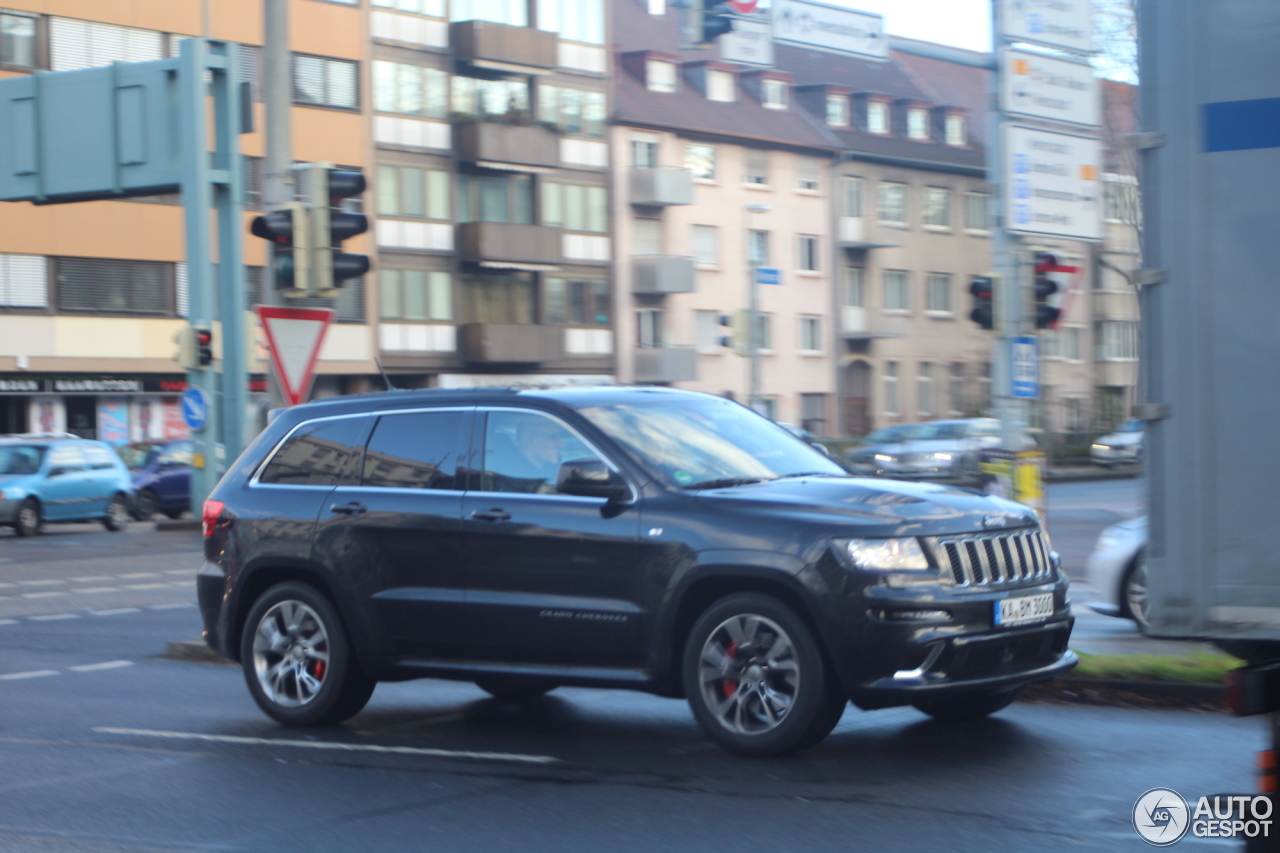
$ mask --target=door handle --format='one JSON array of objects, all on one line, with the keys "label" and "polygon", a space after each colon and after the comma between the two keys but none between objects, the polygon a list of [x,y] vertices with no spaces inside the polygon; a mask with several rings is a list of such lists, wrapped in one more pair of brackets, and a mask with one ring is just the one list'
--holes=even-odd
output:
[{"label": "door handle", "polygon": [[352,501],[344,505],[337,504],[331,505],[330,511],[333,513],[345,514],[354,516],[363,513],[367,511],[367,507],[361,503]]},{"label": "door handle", "polygon": [[513,516],[500,508],[493,508],[487,511],[478,510],[471,512],[471,517],[478,520],[495,521],[503,521],[508,520]]}]

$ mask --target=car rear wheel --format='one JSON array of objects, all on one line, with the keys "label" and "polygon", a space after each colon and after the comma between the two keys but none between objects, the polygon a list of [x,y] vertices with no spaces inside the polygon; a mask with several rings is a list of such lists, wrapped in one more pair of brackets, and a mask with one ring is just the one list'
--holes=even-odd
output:
[{"label": "car rear wheel", "polygon": [[1149,603],[1147,562],[1144,551],[1140,551],[1126,572],[1122,584],[1122,599],[1121,603],[1122,613],[1130,617],[1145,634],[1149,628]]},{"label": "car rear wheel", "polygon": [[158,510],[158,498],[154,491],[145,488],[143,491],[139,492],[135,499],[134,516],[138,521],[146,521],[153,517]]},{"label": "car rear wheel", "polygon": [[130,515],[125,495],[118,494],[113,497],[108,505],[105,517],[101,520],[107,531],[116,532],[123,530],[128,524],[130,520]]},{"label": "car rear wheel", "polygon": [[974,720],[1000,711],[1013,702],[1021,692],[1021,688],[1010,690],[969,694],[914,703],[914,707],[924,713],[941,720],[952,721]]},{"label": "car rear wheel", "polygon": [[475,680],[476,685],[500,702],[515,703],[526,702],[539,697],[554,689],[556,685],[550,684],[513,677],[489,677]]},{"label": "car rear wheel", "polygon": [[826,663],[814,635],[794,611],[773,597],[754,593],[742,593],[726,597],[710,607],[696,622],[687,639],[683,660],[683,686],[696,719],[707,735],[729,751],[752,756],[781,755],[811,746],[824,739],[838,721],[846,700]]},{"label": "car rear wheel", "polygon": [[289,582],[272,587],[255,602],[246,620],[241,639],[241,663],[250,692],[261,709],[272,718],[288,726],[318,726],[342,722],[360,712],[370,698],[377,683],[362,672],[353,656],[351,646],[336,612],[329,600],[311,585]]},{"label": "car rear wheel", "polygon": [[14,525],[17,535],[25,537],[36,535],[41,531],[43,521],[38,502],[32,498],[28,498],[21,504]]}]

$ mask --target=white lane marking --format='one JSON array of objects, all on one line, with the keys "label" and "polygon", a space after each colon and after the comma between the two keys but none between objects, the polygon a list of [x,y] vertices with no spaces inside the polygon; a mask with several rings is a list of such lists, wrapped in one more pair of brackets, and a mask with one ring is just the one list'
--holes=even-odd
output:
[{"label": "white lane marking", "polygon": [[125,585],[124,589],[140,590],[165,588],[167,584],[157,583],[148,583],[142,584]]},{"label": "white lane marking", "polygon": [[68,595],[70,593],[63,591],[43,591],[45,592],[22,593],[20,597],[31,599],[29,598],[34,598],[59,597]]},{"label": "white lane marking", "polygon": [[74,582],[85,582],[83,583],[109,581],[114,579],[113,576],[82,576],[80,577],[72,577],[67,580]]},{"label": "white lane marking", "polygon": [[15,583],[0,582],[0,588],[11,588],[15,586]]},{"label": "white lane marking", "polygon": [[155,610],[166,610],[173,609],[194,607],[196,605],[191,602],[186,602],[182,603],[174,603],[148,606],[148,609]]},{"label": "white lane marking", "polygon": [[100,610],[92,610],[88,612],[95,616],[109,616],[140,612],[140,609],[135,607],[120,608]]},{"label": "white lane marking", "polygon": [[0,619],[0,625],[7,625],[18,624],[18,620],[12,619]]},{"label": "white lane marking", "polygon": [[184,569],[180,570],[167,570],[164,574],[175,575],[193,575],[196,573],[192,570],[188,569]]},{"label": "white lane marking", "polygon": [[0,680],[15,680],[57,675],[61,674],[55,670],[39,670],[37,671],[19,672],[0,675]]},{"label": "white lane marking", "polygon": [[193,585],[191,581],[182,581],[178,582],[171,582],[167,585],[170,587],[181,588],[189,588]]},{"label": "white lane marking", "polygon": [[78,588],[74,590],[75,593],[80,594],[92,594],[121,591],[119,587],[94,587],[90,588]]},{"label": "white lane marking", "polygon": [[15,562],[15,558],[10,558],[6,557],[4,558],[0,558],[0,564],[5,563],[10,563]]},{"label": "white lane marking", "polygon": [[459,751],[439,749],[313,741],[289,740],[179,732],[103,727],[95,727],[92,731],[109,734],[254,745],[345,751],[418,755],[436,757],[519,762],[537,764],[559,763],[559,759],[549,756],[488,752]]},{"label": "white lane marking", "polygon": [[32,586],[50,586],[63,584],[66,581],[58,579],[48,579],[46,580],[21,580],[16,583],[21,585]]},{"label": "white lane marking", "polygon": [[124,660],[115,660],[106,662],[68,667],[69,670],[75,672],[89,672],[127,667],[134,665],[132,661]]},{"label": "white lane marking", "polygon": [[27,617],[32,621],[49,621],[73,619],[80,618],[79,614],[73,613],[60,613],[58,614],[46,614]]},{"label": "white lane marking", "polygon": [[123,574],[117,576],[117,577],[129,579],[158,577],[161,575],[156,572],[139,572],[135,573]]}]

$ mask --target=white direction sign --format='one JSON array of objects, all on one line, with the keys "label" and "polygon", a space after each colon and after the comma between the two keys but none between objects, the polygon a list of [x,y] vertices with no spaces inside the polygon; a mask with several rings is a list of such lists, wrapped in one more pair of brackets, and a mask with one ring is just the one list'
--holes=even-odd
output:
[{"label": "white direction sign", "polygon": [[884,30],[884,17],[842,7],[800,0],[774,0],[771,8],[774,39],[839,52],[856,54],[883,59],[888,57],[888,39]]},{"label": "white direction sign", "polygon": [[1094,127],[1100,124],[1099,84],[1090,65],[1047,57],[1040,54],[1009,48],[1001,51],[1001,106],[1006,113]]},{"label": "white direction sign", "polygon": [[1093,0],[1000,0],[1000,35],[1007,39],[1033,43],[1074,52],[1093,53],[1092,36]]},{"label": "white direction sign", "polygon": [[772,34],[770,22],[767,17],[756,21],[737,17],[733,21],[733,29],[718,39],[721,58],[727,61],[745,64],[771,67],[774,63]]},{"label": "white direction sign", "polygon": [[260,318],[267,341],[272,364],[290,406],[304,402],[309,393],[314,377],[314,366],[327,330],[334,316],[332,309],[304,309],[267,306],[257,306],[255,310]]},{"label": "white direction sign", "polygon": [[1008,125],[1005,129],[1005,167],[1004,171],[1007,229],[1014,232],[1065,237],[1083,240],[1100,240],[1102,236],[1101,148],[1098,139]]}]

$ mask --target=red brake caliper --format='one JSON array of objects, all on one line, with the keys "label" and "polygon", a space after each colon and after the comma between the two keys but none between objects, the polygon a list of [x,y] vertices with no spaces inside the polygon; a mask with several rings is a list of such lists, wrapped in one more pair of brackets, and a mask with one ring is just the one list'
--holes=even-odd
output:
[{"label": "red brake caliper", "polygon": [[[726,698],[733,696],[736,691],[739,682],[725,678],[722,684],[722,689]],[[725,650],[725,656],[726,662],[732,659],[735,653],[738,644],[735,639]]]}]

